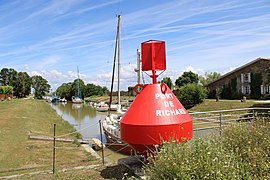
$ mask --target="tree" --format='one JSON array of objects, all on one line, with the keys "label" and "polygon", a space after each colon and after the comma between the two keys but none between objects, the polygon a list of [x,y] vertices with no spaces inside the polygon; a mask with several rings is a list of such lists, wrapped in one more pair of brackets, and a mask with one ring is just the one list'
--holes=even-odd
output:
[{"label": "tree", "polygon": [[195,83],[196,85],[199,81],[198,74],[192,73],[194,72],[188,71],[190,72],[184,72],[183,75],[178,78],[175,83],[176,86],[180,87],[190,83]]},{"label": "tree", "polygon": [[50,92],[50,87],[51,87],[48,83],[48,81],[41,76],[36,75],[36,76],[31,77],[32,85],[33,89],[34,87],[35,93],[34,91],[35,95],[35,98],[40,99],[42,99],[42,95],[43,97],[46,93]]},{"label": "tree", "polygon": [[71,99],[73,95],[71,94],[72,84],[71,82],[67,83],[63,83],[60,87],[57,88],[56,93],[59,97],[68,99],[69,100]]},{"label": "tree", "polygon": [[221,74],[217,72],[213,72],[207,73],[206,71],[205,76],[199,76],[199,80],[201,84],[202,82],[203,87],[204,86],[212,82],[217,79],[221,76]]},{"label": "tree", "polygon": [[182,104],[187,108],[190,108],[197,104],[201,103],[207,96],[207,89],[204,87],[200,85],[194,83],[190,83],[185,85],[180,88],[177,94],[177,97]]},{"label": "tree", "polygon": [[10,69],[6,68],[3,68],[0,72],[0,84],[4,86],[13,86],[13,88],[16,84],[17,76],[18,75],[17,71],[11,68]]},{"label": "tree", "polygon": [[170,77],[166,77],[162,79],[161,83],[165,83],[171,90],[173,86],[172,79],[171,81]]},{"label": "tree", "polygon": [[88,97],[95,95],[100,95],[100,96],[108,94],[109,90],[108,91],[107,87],[102,87],[98,85],[91,84],[87,84],[85,88],[85,95]]},{"label": "tree", "polygon": [[16,85],[14,87],[14,95],[20,98],[21,97],[25,97],[31,93],[31,77],[25,72],[19,72],[18,75],[16,82]]}]

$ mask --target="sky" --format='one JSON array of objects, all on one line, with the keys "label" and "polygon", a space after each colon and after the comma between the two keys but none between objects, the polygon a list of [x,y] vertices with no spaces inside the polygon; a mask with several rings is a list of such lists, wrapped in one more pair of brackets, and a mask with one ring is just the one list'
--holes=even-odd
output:
[{"label": "sky", "polygon": [[[92,83],[97,85],[110,87],[117,25],[117,15],[121,15],[121,43],[120,48],[121,52],[120,85],[122,90],[127,90],[128,86],[133,86],[137,84],[137,75],[134,71],[137,61],[136,51],[141,48],[141,43],[150,40],[161,40],[166,42],[166,48],[167,70],[159,76],[158,81],[165,77],[170,77],[173,82],[187,70],[202,75],[206,72],[219,72],[223,74],[233,69],[243,65],[259,57],[270,57],[270,0],[264,0],[160,0],[43,0],[0,0],[0,68],[13,68],[19,72],[27,72],[30,76],[40,75],[47,79],[53,90],[57,89],[61,84],[74,81],[77,77],[77,67],[79,67],[80,78],[87,84]],[[146,83],[151,83],[151,79],[145,73],[143,76]]]}]

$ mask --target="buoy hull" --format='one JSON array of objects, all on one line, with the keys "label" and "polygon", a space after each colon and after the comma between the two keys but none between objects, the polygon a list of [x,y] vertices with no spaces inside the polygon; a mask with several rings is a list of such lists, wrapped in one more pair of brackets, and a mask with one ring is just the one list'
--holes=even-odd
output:
[{"label": "buoy hull", "polygon": [[128,111],[122,119],[121,122],[121,139],[131,145],[134,149],[140,153],[144,153],[151,148],[157,145],[161,145],[163,141],[169,141],[173,140],[177,142],[182,142],[183,140],[187,140],[191,139],[193,135],[192,122],[192,118],[176,97],[167,86],[166,84],[147,84],[140,93],[135,99]]},{"label": "buoy hull", "polygon": [[[164,142],[172,141],[177,142],[181,142],[189,140],[193,137],[192,122],[193,121],[191,121],[181,124],[175,124],[167,125],[159,126],[161,125],[143,126],[138,126],[122,124],[121,129],[121,135],[129,134],[127,135],[133,134],[133,136],[128,136],[128,142],[137,152],[141,154],[145,154],[147,150],[148,151],[152,152],[151,151],[155,150],[155,146],[159,146],[160,145]],[[139,143],[138,139],[140,139]]]}]

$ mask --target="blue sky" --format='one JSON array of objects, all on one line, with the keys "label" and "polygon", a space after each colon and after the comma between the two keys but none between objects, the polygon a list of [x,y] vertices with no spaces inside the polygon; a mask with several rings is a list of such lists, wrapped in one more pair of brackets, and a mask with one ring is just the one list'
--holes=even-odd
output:
[{"label": "blue sky", "polygon": [[[171,77],[174,82],[184,71],[191,70],[196,73],[201,74],[215,71],[224,73],[260,57],[270,57],[270,0],[238,0],[232,1],[224,0],[177,0],[173,1],[157,0],[59,0],[52,1],[45,0],[0,0],[0,68],[13,68],[18,71],[25,71],[31,75],[41,75],[48,80],[54,90],[63,83],[70,82],[77,78],[76,69],[79,65],[81,79],[86,83],[92,83],[103,86],[110,86],[117,21],[116,14],[121,14],[122,18],[121,29],[121,89],[126,90],[128,86],[134,86],[136,82],[136,74],[133,70],[136,66],[136,49],[139,49],[142,42],[152,39],[165,41],[167,53],[167,70],[158,80],[165,76]],[[149,78],[145,76],[146,82],[150,82]]]}]

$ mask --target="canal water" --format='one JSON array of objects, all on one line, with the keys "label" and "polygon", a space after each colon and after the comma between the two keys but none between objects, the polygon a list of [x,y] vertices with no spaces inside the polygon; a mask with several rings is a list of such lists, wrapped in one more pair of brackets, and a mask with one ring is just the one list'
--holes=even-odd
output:
[{"label": "canal water", "polygon": [[[99,120],[100,120],[105,117],[107,113],[105,112],[98,112],[94,109],[96,108],[91,107],[89,103],[81,104],[74,104],[70,102],[66,102],[68,103],[51,103],[51,107],[65,120],[75,127],[76,130],[82,135],[84,139],[88,139],[95,138],[101,139],[100,136],[100,129]],[[117,160],[126,156],[115,152],[107,148],[105,148],[105,152],[104,153],[107,160],[113,163],[117,163]],[[104,135],[102,135],[103,143],[106,140]],[[101,155],[101,152],[100,151],[97,153]]]}]

